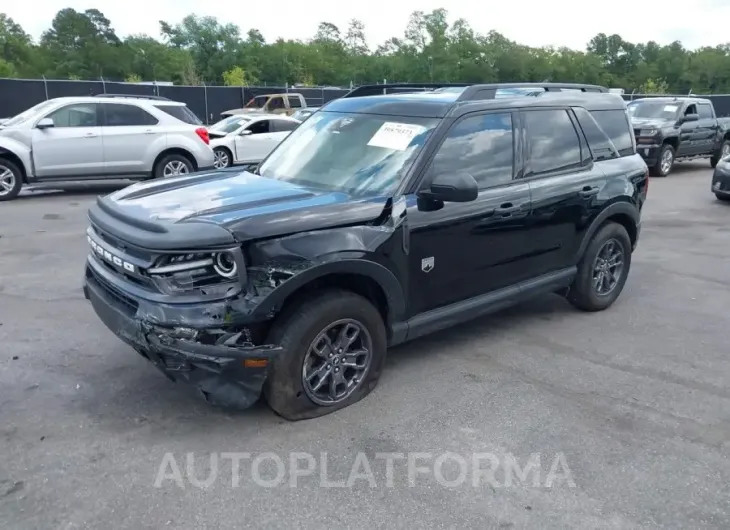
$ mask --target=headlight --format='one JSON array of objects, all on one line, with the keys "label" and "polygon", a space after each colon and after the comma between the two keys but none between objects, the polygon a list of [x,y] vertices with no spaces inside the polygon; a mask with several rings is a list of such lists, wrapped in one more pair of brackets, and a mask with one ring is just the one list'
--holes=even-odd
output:
[{"label": "headlight", "polygon": [[641,129],[639,133],[640,136],[653,136],[657,134],[659,130],[655,129]]},{"label": "headlight", "polygon": [[229,252],[221,252],[213,255],[214,270],[220,275],[225,278],[234,278],[237,274],[237,265],[234,256]]},{"label": "headlight", "polygon": [[216,252],[201,252],[182,254],[172,254],[163,256],[151,267],[146,270],[147,274],[162,291],[170,294],[187,293],[200,290],[211,295],[215,293],[227,293],[233,288],[240,288],[239,268],[237,264],[236,252],[241,252],[233,250]]}]

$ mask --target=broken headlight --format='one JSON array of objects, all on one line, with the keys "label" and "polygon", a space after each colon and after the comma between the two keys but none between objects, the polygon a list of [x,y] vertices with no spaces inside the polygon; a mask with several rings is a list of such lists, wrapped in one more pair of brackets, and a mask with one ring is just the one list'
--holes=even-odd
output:
[{"label": "broken headlight", "polygon": [[149,276],[162,291],[171,294],[191,293],[197,291],[204,295],[219,295],[224,296],[241,286],[241,280],[240,269],[243,264],[243,258],[240,250],[224,250],[213,252],[193,252],[182,254],[171,254],[162,256],[155,264],[146,271]]}]

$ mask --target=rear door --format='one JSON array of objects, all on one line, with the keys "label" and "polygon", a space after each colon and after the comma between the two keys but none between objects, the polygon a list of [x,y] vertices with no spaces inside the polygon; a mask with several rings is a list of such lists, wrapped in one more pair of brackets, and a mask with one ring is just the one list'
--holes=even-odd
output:
[{"label": "rear door", "polygon": [[86,177],[102,175],[104,171],[103,149],[98,104],[94,103],[77,103],[64,106],[41,117],[53,119],[54,126],[46,129],[34,129],[32,135],[32,152],[36,177],[57,178],[82,176]]},{"label": "rear door", "polygon": [[[680,125],[680,141],[679,148],[677,152],[677,156],[687,156],[700,154],[701,150],[701,142],[700,140],[701,134],[699,126],[699,121],[685,122]],[[698,114],[697,104],[691,103],[685,107],[681,117],[692,114]]]},{"label": "rear door", "polygon": [[164,140],[165,134],[158,124],[158,120],[143,109],[133,104],[117,103],[101,103],[102,114],[104,121],[102,126],[105,164],[105,173],[118,175],[131,174],[139,174],[149,170],[145,163],[145,156],[151,145],[158,140]]},{"label": "rear door", "polygon": [[573,265],[574,258],[580,246],[586,225],[600,208],[602,191],[607,181],[605,174],[593,161],[591,153],[573,112],[564,108],[524,110],[521,114],[525,127],[525,155],[526,159],[524,180],[529,183],[532,201],[529,223],[531,257],[530,270],[537,276],[560,270]]}]

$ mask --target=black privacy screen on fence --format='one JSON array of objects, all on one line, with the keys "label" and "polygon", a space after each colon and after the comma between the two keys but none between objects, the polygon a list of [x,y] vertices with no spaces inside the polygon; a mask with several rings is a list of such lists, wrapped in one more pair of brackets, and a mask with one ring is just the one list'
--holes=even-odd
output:
[{"label": "black privacy screen on fence", "polygon": [[[349,90],[324,88],[250,87],[225,87],[150,85],[130,83],[107,82],[101,81],[0,79],[0,119],[11,117],[47,99],[74,96],[85,96],[103,94],[150,95],[162,96],[175,101],[184,102],[205,124],[211,124],[219,120],[223,111],[242,107],[253,98],[260,95],[282,93],[300,93],[310,107],[318,107],[345,94]],[[705,96],[712,101],[718,115],[722,117],[730,116],[730,95]],[[624,99],[628,101],[642,97],[656,97],[651,95],[623,94]]]},{"label": "black privacy screen on fence", "polygon": [[242,107],[255,96],[288,92],[301,94],[305,99],[308,106],[317,107],[348,92],[349,90],[310,88],[262,87],[222,87],[151,85],[95,81],[32,80],[0,79],[0,118],[9,118],[44,100],[58,97],[85,96],[103,94],[154,95],[185,103],[205,123],[210,124],[220,120],[222,112]]}]

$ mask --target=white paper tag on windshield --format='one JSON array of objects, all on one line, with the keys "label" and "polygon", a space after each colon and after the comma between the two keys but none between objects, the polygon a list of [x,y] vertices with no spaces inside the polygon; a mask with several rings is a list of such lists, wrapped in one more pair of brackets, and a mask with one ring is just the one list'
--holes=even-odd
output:
[{"label": "white paper tag on windshield", "polygon": [[664,112],[675,112],[678,108],[678,106],[674,105],[668,105],[663,108]]},{"label": "white paper tag on windshield", "polygon": [[390,122],[385,122],[370,140],[367,145],[401,151],[405,150],[410,144],[414,137],[422,133],[425,129],[425,127],[418,125]]}]

